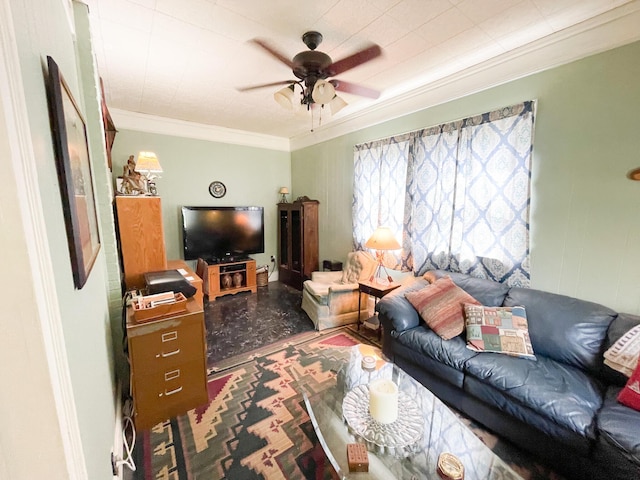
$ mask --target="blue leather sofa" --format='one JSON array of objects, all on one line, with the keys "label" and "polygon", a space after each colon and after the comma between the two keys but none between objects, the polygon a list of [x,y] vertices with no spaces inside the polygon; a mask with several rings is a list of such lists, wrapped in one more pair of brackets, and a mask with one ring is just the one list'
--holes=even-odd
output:
[{"label": "blue leather sofa", "polygon": [[448,274],[456,284],[486,306],[525,306],[531,340],[537,361],[493,353],[477,353],[466,348],[464,333],[450,340],[443,340],[428,327],[403,294],[427,286],[427,281],[421,278],[392,292],[379,301],[376,308],[383,327],[383,353],[447,403],[529,452],[566,477],[578,479],[640,479],[640,413],[617,402],[617,394],[626,382],[626,377],[603,364],[603,353],[627,331],[640,322],[640,317],[616,312],[601,305],[569,297],[531,289],[511,288],[503,284],[462,274],[435,270],[436,279]]}]

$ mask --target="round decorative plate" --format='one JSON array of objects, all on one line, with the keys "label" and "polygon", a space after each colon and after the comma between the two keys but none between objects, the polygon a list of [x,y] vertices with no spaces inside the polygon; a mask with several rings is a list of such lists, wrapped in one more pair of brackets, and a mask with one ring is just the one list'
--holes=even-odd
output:
[{"label": "round decorative plate", "polygon": [[343,415],[352,433],[362,437],[371,451],[380,451],[399,457],[406,457],[415,451],[423,435],[424,425],[424,419],[416,402],[403,392],[399,392],[398,403],[398,411],[402,413],[395,422],[388,424],[382,424],[373,419],[369,412],[369,389],[367,385],[358,385],[347,393],[343,401]]},{"label": "round decorative plate", "polygon": [[215,198],[219,198],[223,197],[226,193],[226,187],[222,182],[218,181],[213,181],[209,186],[209,193]]}]

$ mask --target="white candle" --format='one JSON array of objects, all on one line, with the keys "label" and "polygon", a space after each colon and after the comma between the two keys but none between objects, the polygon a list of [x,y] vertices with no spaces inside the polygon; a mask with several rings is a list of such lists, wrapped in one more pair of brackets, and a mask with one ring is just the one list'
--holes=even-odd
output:
[{"label": "white candle", "polygon": [[387,424],[396,421],[398,414],[398,387],[391,380],[383,379],[373,380],[369,385],[369,391],[370,395],[369,402],[369,410],[372,417],[380,423]]}]

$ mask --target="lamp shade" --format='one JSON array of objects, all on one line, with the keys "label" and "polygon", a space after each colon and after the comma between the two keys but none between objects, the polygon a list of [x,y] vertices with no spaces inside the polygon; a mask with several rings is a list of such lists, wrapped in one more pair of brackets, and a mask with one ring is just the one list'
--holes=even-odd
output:
[{"label": "lamp shade", "polygon": [[365,247],[378,250],[397,250],[402,248],[398,241],[395,238],[391,230],[387,227],[378,227],[367,241],[365,244]]},{"label": "lamp shade", "polygon": [[287,187],[281,187],[279,191],[279,194],[289,194],[289,191]]},{"label": "lamp shade", "polygon": [[293,110],[295,105],[295,99],[294,86],[293,84],[279,90],[274,94],[274,98],[278,104],[279,104],[284,108],[289,110]]},{"label": "lamp shade", "polygon": [[334,97],[329,103],[330,110],[332,115],[334,115],[344,108],[346,105],[347,107],[347,102],[340,97],[336,95]]},{"label": "lamp shade", "polygon": [[335,90],[334,86],[330,83],[321,79],[316,81],[312,91],[312,97],[315,103],[322,104],[328,104],[335,96]]},{"label": "lamp shade", "polygon": [[145,172],[150,173],[159,173],[164,172],[155,153],[143,151],[144,152],[139,152],[138,157],[136,164],[136,171],[143,173]]}]

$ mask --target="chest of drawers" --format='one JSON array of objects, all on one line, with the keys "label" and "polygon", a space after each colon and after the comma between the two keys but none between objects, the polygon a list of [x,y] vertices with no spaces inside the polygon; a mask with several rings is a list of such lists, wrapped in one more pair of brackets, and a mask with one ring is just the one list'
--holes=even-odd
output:
[{"label": "chest of drawers", "polygon": [[135,410],[134,417],[137,430],[149,429],[158,423],[206,403],[208,399],[206,376],[206,350],[203,308],[192,298],[187,301],[187,310],[170,317],[136,324],[131,308],[127,312],[127,337],[131,375],[131,384]]}]

